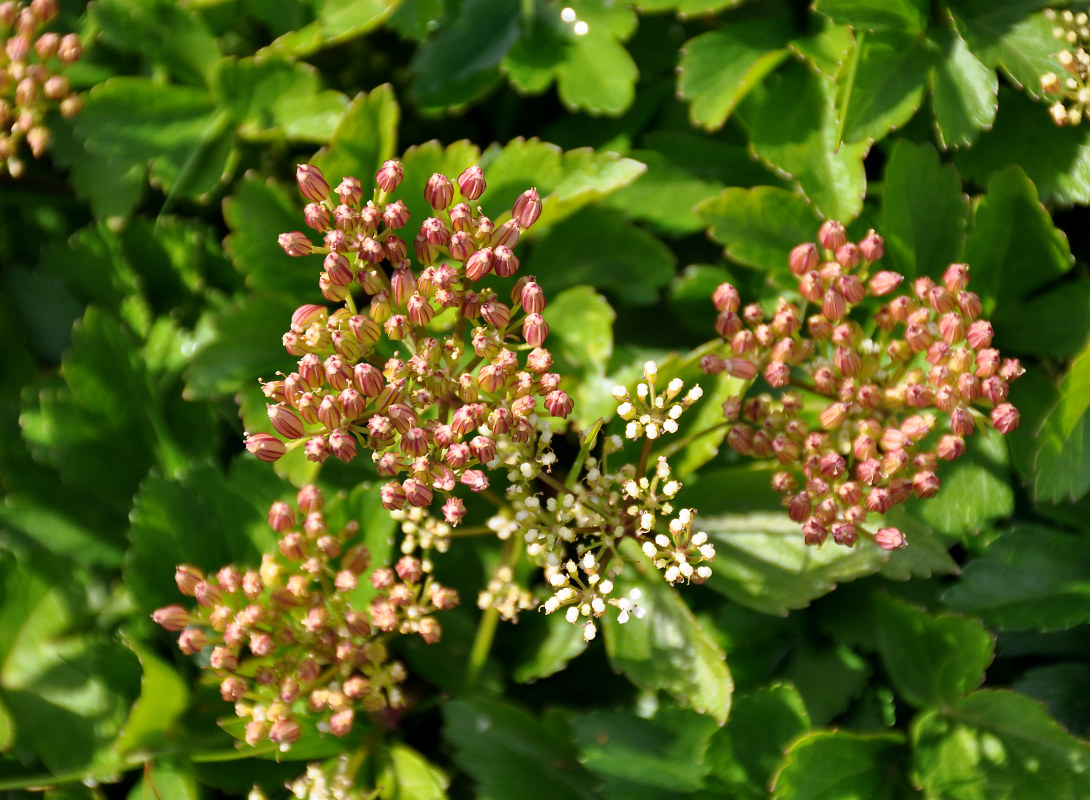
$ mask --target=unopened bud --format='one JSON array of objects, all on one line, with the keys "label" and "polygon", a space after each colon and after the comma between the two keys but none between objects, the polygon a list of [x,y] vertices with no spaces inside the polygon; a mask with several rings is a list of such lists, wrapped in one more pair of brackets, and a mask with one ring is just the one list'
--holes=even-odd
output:
[{"label": "unopened bud", "polygon": [[523,230],[530,228],[540,216],[542,208],[542,204],[536,189],[529,189],[522,193],[514,202],[512,214],[513,218]]}]

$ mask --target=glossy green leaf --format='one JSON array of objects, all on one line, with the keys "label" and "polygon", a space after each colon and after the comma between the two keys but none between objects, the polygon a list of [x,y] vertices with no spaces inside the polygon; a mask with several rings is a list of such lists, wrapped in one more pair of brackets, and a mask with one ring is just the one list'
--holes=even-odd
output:
[{"label": "glossy green leaf", "polygon": [[580,761],[589,771],[602,778],[681,792],[690,792],[701,788],[710,766],[704,762],[710,738],[720,729],[714,719],[683,709],[661,708],[652,718],[642,719],[629,712],[617,711],[596,711],[572,716],[569,720],[573,734],[573,741],[580,751]]},{"label": "glossy green leaf", "polygon": [[683,98],[691,101],[689,115],[692,122],[709,130],[721,128],[735,108],[750,90],[781,63],[788,53],[784,46],[792,31],[774,18],[756,18],[725,26],[721,29],[702,34],[687,42],[682,50],[678,71],[678,91]]},{"label": "glossy green leaf", "polygon": [[811,20],[815,28],[805,35],[797,37],[791,41],[790,46],[793,51],[802,57],[816,70],[830,80],[835,80],[844,62],[847,61],[854,45],[854,37],[850,27],[835,24],[828,17],[816,16]]},{"label": "glossy green leaf", "polygon": [[994,71],[979,60],[951,25],[943,25],[931,33],[934,63],[932,82],[932,101],[940,146],[944,149],[965,147],[972,144],[980,132],[991,128],[995,119],[997,108],[998,79]]},{"label": "glossy green leaf", "polygon": [[411,69],[415,76],[412,87],[417,103],[426,108],[449,108],[464,105],[478,98],[499,79],[499,63],[519,36],[519,6],[506,0],[459,0],[448,12],[448,19],[433,36],[418,47],[411,63]]},{"label": "glossy green leaf", "polygon": [[957,260],[962,247],[967,211],[967,200],[962,193],[960,177],[952,165],[941,165],[936,150],[928,144],[917,145],[907,140],[899,140],[893,148],[886,166],[882,234],[885,238],[885,255],[887,268],[896,270],[910,279],[920,275],[940,276],[948,265]]},{"label": "glossy green leaf", "polygon": [[1035,185],[1042,201],[1067,205],[1090,203],[1090,127],[1085,125],[1058,127],[1052,123],[1046,106],[1028,99],[1018,92],[1004,89],[1000,91],[999,110],[993,129],[982,134],[972,148],[959,152],[954,159],[959,171],[979,184],[986,184],[991,175],[1012,165],[1018,165]]},{"label": "glossy green leaf", "polygon": [[741,4],[745,0],[641,0],[639,7],[641,11],[650,13],[666,11],[674,12],[679,15],[708,13],[730,8]]},{"label": "glossy green leaf", "polygon": [[389,750],[387,756],[388,760],[387,769],[379,783],[383,786],[378,796],[384,800],[442,800],[447,797],[446,790],[451,782],[443,771],[427,760],[421,753],[405,744],[394,744]]},{"label": "glossy green leaf", "polygon": [[302,57],[362,35],[376,28],[384,22],[397,7],[397,0],[319,0],[317,18],[308,24],[282,35],[264,49],[261,53]]},{"label": "glossy green leaf", "polygon": [[346,176],[358,177],[366,189],[372,184],[376,172],[384,161],[395,158],[397,143],[397,132],[400,119],[400,110],[391,84],[383,84],[367,93],[361,92],[352,99],[329,138],[328,147],[322,148],[309,162],[321,168],[334,188]]},{"label": "glossy green leaf", "polygon": [[453,759],[477,784],[481,794],[500,800],[553,800],[558,797],[592,798],[591,777],[577,762],[575,749],[568,740],[520,709],[496,701],[480,699],[458,699],[443,704],[443,737],[453,750]]},{"label": "glossy green leaf", "polygon": [[332,134],[348,105],[348,99],[340,92],[323,89],[320,73],[310,65],[273,58],[245,58],[220,60],[215,78],[215,91],[219,105],[228,110],[236,124],[239,135],[249,139],[278,139],[282,137],[292,141],[326,142]]},{"label": "glossy green leaf", "polygon": [[951,4],[949,9],[959,32],[974,55],[989,68],[1001,68],[1014,83],[1034,97],[1041,97],[1040,76],[1051,71],[1057,71],[1058,63],[1054,57],[1061,47],[1059,41],[1051,34],[1055,24],[1036,11],[1055,5],[1047,0],[1008,0],[999,4],[988,0],[961,0]]},{"label": "glossy green leaf", "polygon": [[[1025,354],[1071,358],[1080,352],[1090,336],[1090,280],[1082,279],[1072,282],[1064,282],[1055,288],[1037,294],[1020,306],[1017,318],[997,332],[996,342],[999,348]],[[1019,461],[1015,458],[1012,462],[1017,466]]]},{"label": "glossy green leaf", "polygon": [[142,671],[140,695],[135,702],[123,729],[112,746],[120,755],[125,756],[137,749],[161,745],[188,706],[189,700],[189,687],[176,672],[145,646],[130,638],[125,642],[139,660]]},{"label": "glossy green leaf", "polygon": [[982,797],[1003,797],[1019,800],[1046,796],[1060,800],[1074,800],[1090,792],[1090,745],[1068,734],[1033,700],[1009,691],[977,691],[948,709],[929,711],[917,717],[912,726],[914,778],[929,794],[954,800],[975,800]]},{"label": "glossy green leaf", "polygon": [[775,777],[772,796],[778,800],[855,800],[861,798],[908,795],[907,779],[903,772],[903,738],[897,734],[864,735],[846,731],[818,731],[802,736],[787,751],[783,767]]},{"label": "glossy green leaf", "polygon": [[968,442],[968,453],[941,472],[942,486],[938,495],[916,505],[918,517],[942,534],[960,536],[977,532],[993,521],[1010,515],[1014,509],[1014,493],[1010,480],[1008,448],[1003,436],[990,427],[982,425]]},{"label": "glossy green leaf", "polygon": [[734,709],[726,726],[716,738],[728,738],[733,761],[742,768],[745,782],[740,785],[731,773],[715,775],[736,793],[751,788],[768,786],[792,740],[810,729],[810,719],[801,695],[791,684],[777,683],[736,696]]},{"label": "glossy green leaf", "polygon": [[1029,669],[1012,685],[1012,689],[1044,703],[1053,717],[1070,731],[1085,736],[1090,726],[1090,665],[1076,661],[1063,661],[1059,663]]},{"label": "glossy green leaf", "polygon": [[[31,497],[8,492],[0,506],[0,529],[5,537],[17,537],[56,556],[64,556],[76,553],[83,564],[116,567],[120,565],[124,551],[124,541],[113,531],[102,531],[90,520],[77,518],[67,509],[58,508],[55,504],[46,505]],[[15,549],[10,540],[3,545]]]},{"label": "glossy green leaf", "polygon": [[705,225],[694,210],[697,205],[719,193],[725,187],[722,183],[705,179],[671,162],[664,156],[654,150],[635,150],[628,153],[647,166],[647,172],[631,185],[604,198],[604,205],[624,212],[629,218],[647,225],[664,234],[678,236],[702,231]]},{"label": "glossy green leaf", "polygon": [[[601,619],[607,652],[612,666],[640,688],[651,691],[665,691],[679,703],[710,716],[721,724],[725,722],[730,712],[733,682],[725,661],[726,655],[695,618],[680,596],[655,573],[637,583],[642,593],[639,603],[647,611],[642,619],[634,619],[623,625],[617,622],[614,615],[608,614]],[[632,544],[626,555],[641,564],[647,563],[631,539],[623,544]],[[632,585],[618,583],[619,591],[627,593]]]},{"label": "glossy green leaf", "polygon": [[865,30],[886,28],[919,32],[926,28],[929,12],[926,0],[890,0],[886,2],[876,3],[865,0],[817,0],[814,5],[814,10],[826,15],[838,23]]},{"label": "glossy green leaf", "polygon": [[[737,112],[750,137],[752,149],[764,162],[796,179],[802,191],[825,217],[848,223],[861,213],[867,182],[862,162],[870,147],[869,141],[842,145],[836,150],[836,126],[833,85],[799,62],[791,61],[751,92]],[[792,103],[784,104],[783,97],[793,97]]]},{"label": "glossy green leaf", "polygon": [[948,706],[975,689],[983,682],[985,671],[993,659],[994,639],[979,621],[952,615],[932,615],[882,594],[874,596],[876,617],[877,647],[891,682],[898,695],[907,702],[918,707],[931,705]]},{"label": "glossy green leaf", "polygon": [[[562,614],[556,613],[544,616],[541,634],[530,648],[525,648],[519,653],[520,657],[511,674],[513,679],[520,683],[529,683],[552,675],[564,669],[571,660],[585,651],[587,645],[580,627],[568,623]],[[520,622],[520,627],[526,623]]]},{"label": "glossy green leaf", "polygon": [[[568,287],[585,284],[606,290],[627,303],[635,305],[649,305],[656,301],[659,289],[667,284],[674,273],[676,257],[659,239],[627,222],[619,213],[597,208],[587,208],[555,225],[538,241],[522,267],[526,273],[535,275],[549,296],[555,296]],[[563,269],[557,269],[554,265],[563,265]]]},{"label": "glossy green leaf", "polygon": [[179,761],[158,760],[149,763],[140,779],[127,796],[127,800],[164,800],[168,797],[174,800],[199,800],[202,794],[191,764]]},{"label": "glossy green leaf", "polygon": [[1049,413],[1038,436],[1039,448],[1036,459],[1036,479],[1034,487],[1038,499],[1054,502],[1078,499],[1090,491],[1090,427],[1087,420],[1087,413],[1090,409],[1090,350],[1084,350],[1071,366],[1060,387],[1061,397],[1055,408]]},{"label": "glossy green leaf", "polygon": [[[134,167],[149,167],[152,181],[171,191],[187,195],[203,195],[218,187],[228,169],[232,139],[228,113],[217,109],[211,97],[202,89],[158,83],[150,79],[124,76],[112,78],[94,87],[86,96],[85,105],[77,120],[76,133],[91,154],[112,161],[122,172]],[[140,108],[140,114],[134,118],[132,108]]]},{"label": "glossy green leaf", "polygon": [[224,240],[224,246],[236,269],[246,277],[247,286],[253,289],[282,293],[296,297],[304,297],[313,292],[322,269],[320,256],[294,258],[286,255],[276,240],[280,233],[296,230],[303,230],[318,239],[318,235],[306,228],[302,220],[303,201],[296,198],[294,185],[290,189],[271,179],[263,180],[256,175],[248,175],[236,184],[235,193],[223,200],[223,217],[231,231]]},{"label": "glossy green leaf", "polygon": [[[636,64],[624,46],[606,27],[589,20],[587,35],[576,36],[566,52],[567,57],[557,65],[556,72],[558,94],[564,105],[571,111],[585,111],[594,115],[604,114],[614,116],[621,114],[632,104],[635,94],[635,87],[639,72]],[[635,16],[629,9],[618,7],[617,11],[622,11]]]},{"label": "glossy green leaf", "polygon": [[836,100],[838,120],[843,129],[843,141],[848,143],[882,139],[892,130],[901,127],[916,113],[922,101],[925,86],[929,80],[930,60],[925,40],[916,33],[893,30],[857,36],[855,47],[859,52],[852,55],[854,68],[842,70],[837,76]]},{"label": "glossy green leaf", "polygon": [[277,487],[270,470],[263,470],[269,477],[264,487],[230,482],[215,468],[203,465],[173,479],[151,476],[143,485],[132,509],[131,547],[125,562],[126,585],[143,614],[181,600],[173,577],[177,564],[189,564],[205,571],[213,571],[232,563],[256,567],[260,562],[260,553],[275,546],[275,536],[265,520],[269,503],[276,497]]},{"label": "glossy green leaf", "polygon": [[1020,524],[1003,533],[982,553],[970,559],[965,566],[960,580],[946,591],[943,599],[954,609],[978,616],[991,626],[1004,630],[1061,630],[1090,621],[1090,554],[1085,535],[1068,533],[1038,525]]},{"label": "glossy green leaf", "polygon": [[610,416],[616,407],[612,396],[601,391],[601,385],[605,382],[606,368],[613,352],[613,324],[617,316],[605,298],[588,286],[578,286],[566,290],[550,300],[544,313],[550,328],[550,349],[558,363],[555,367],[559,373],[574,373],[576,380],[566,383],[567,389],[575,401],[574,419],[585,427],[603,416]]},{"label": "glossy green leaf", "polygon": [[1069,271],[1075,263],[1066,235],[1054,225],[1049,213],[1038,199],[1036,187],[1018,166],[1011,166],[993,174],[988,184],[988,190],[976,206],[971,228],[965,243],[964,258],[972,267],[972,287],[985,301],[985,311],[997,325],[1004,323],[1013,328],[1026,324],[1021,315],[1026,300],[1036,289]]},{"label": "glossy green leaf", "polygon": [[446,5],[446,0],[401,0],[393,14],[387,21],[387,25],[404,38],[419,42],[438,27]]},{"label": "glossy green leaf", "polygon": [[788,257],[792,248],[800,243],[813,240],[820,223],[811,204],[798,194],[774,187],[759,186],[751,189],[732,187],[698,206],[697,211],[710,228],[709,235],[716,241],[726,246],[726,253],[731,259],[774,275],[788,275]]}]

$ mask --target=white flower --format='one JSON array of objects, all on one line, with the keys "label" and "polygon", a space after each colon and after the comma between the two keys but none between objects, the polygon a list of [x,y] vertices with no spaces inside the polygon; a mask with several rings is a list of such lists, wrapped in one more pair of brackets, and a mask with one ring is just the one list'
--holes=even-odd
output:
[{"label": "white flower", "polygon": [[615,602],[620,611],[618,618],[618,622],[622,624],[627,622],[630,615],[635,617],[641,619],[645,616],[646,610],[638,605],[638,601],[642,594],[639,588],[633,588],[629,593],[627,597],[623,597]]},{"label": "white flower", "polygon": [[594,639],[596,635],[596,628],[593,622],[588,620],[583,626],[583,632],[584,640],[588,642]]},{"label": "white flower", "polygon": [[573,606],[569,606],[565,614],[565,618],[569,624],[575,624],[579,617],[579,611],[577,607]]},{"label": "white flower", "polygon": [[668,383],[667,392],[670,397],[675,396],[683,387],[683,381],[679,378],[674,378]]},{"label": "white flower", "polygon": [[628,390],[625,386],[619,385],[615,385],[612,390],[612,396],[618,401],[622,401],[628,398]]}]

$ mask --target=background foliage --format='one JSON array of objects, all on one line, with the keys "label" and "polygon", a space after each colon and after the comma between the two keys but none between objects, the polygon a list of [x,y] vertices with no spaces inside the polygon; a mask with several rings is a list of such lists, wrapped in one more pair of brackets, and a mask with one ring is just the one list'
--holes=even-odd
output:
[{"label": "background foliage", "polygon": [[[419,703],[391,734],[359,746],[363,780],[390,798],[675,797],[1088,797],[1090,789],[1090,550],[1086,523],[1090,485],[1090,286],[1085,204],[1090,203],[1090,126],[1054,127],[1038,88],[1059,47],[1039,0],[768,0],[570,0],[104,0],[63,3],[56,29],[79,31],[86,53],[69,74],[86,99],[79,117],[54,121],[51,157],[0,183],[0,324],[5,345],[0,376],[0,790],[49,785],[47,797],[189,798],[243,795],[256,780],[274,795],[312,759],[335,755],[344,744],[318,735],[278,765],[267,751],[240,750],[215,720],[230,710],[147,615],[176,598],[174,564],[254,563],[272,540],[262,519],[268,503],[314,475],[311,464],[291,458],[271,469],[241,451],[242,431],[265,429],[258,380],[288,366],[279,338],[295,305],[318,300],[314,273],[283,256],[274,235],[300,227],[294,164],[312,159],[330,176],[370,177],[383,160],[403,153],[407,185],[480,161],[496,214],[529,184],[539,187],[546,208],[521,256],[550,296],[549,318],[582,424],[613,413],[607,387],[636,378],[643,361],[711,338],[710,289],[726,278],[767,302],[787,283],[787,253],[826,217],[843,220],[856,239],[871,226],[885,235],[888,268],[937,278],[950,261],[967,261],[1001,348],[1021,357],[1029,372],[1013,389],[1023,427],[1006,440],[984,439],[945,475],[942,493],[899,519],[911,546],[895,554],[807,548],[767,488],[768,475],[704,439],[677,457],[688,495],[720,552],[709,585],[650,598],[648,619],[584,648],[561,621],[534,614],[501,631],[478,691],[463,693],[462,675],[478,614],[469,601],[448,616],[441,645],[405,648]],[[391,531],[360,462],[322,470],[321,482],[382,543]],[[470,601],[497,555],[491,544],[453,551],[439,570]],[[585,34],[561,17],[570,5]]]}]

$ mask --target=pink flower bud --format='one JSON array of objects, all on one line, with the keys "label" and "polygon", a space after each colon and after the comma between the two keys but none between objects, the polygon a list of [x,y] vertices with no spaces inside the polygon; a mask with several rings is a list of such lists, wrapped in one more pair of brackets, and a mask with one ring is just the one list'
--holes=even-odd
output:
[{"label": "pink flower bud", "polygon": [[722,283],[714,291],[712,297],[713,302],[716,308],[720,312],[737,312],[740,306],[740,295],[737,289],[731,283]]},{"label": "pink flower bud", "polygon": [[386,160],[376,173],[376,183],[383,192],[392,192],[401,183],[403,176],[403,166],[399,161],[393,160]]},{"label": "pink flower bud", "polygon": [[846,472],[846,460],[838,453],[827,453],[821,457],[819,469],[823,477],[830,479],[838,478]]},{"label": "pink flower bud", "polygon": [[858,538],[857,530],[855,525],[847,522],[837,522],[832,525],[831,530],[834,542],[839,545],[844,546],[851,547],[857,542]]},{"label": "pink flower bud", "polygon": [[71,33],[63,36],[58,47],[57,54],[58,59],[63,63],[67,65],[73,63],[80,58],[82,51],[82,47],[78,35]]},{"label": "pink flower bud", "polygon": [[544,308],[546,304],[545,293],[539,284],[531,280],[526,282],[522,288],[520,299],[521,304],[527,313],[540,313]]},{"label": "pink flower bud", "polygon": [[282,718],[273,723],[269,731],[268,736],[269,740],[282,746],[290,745],[298,741],[301,735],[301,725],[296,721],[289,718]]},{"label": "pink flower bud", "polygon": [[524,340],[532,347],[538,347],[544,344],[544,342],[549,332],[549,327],[541,315],[537,313],[531,313],[526,316],[523,322],[522,333]]},{"label": "pink flower bud", "polygon": [[289,439],[299,439],[305,434],[302,422],[294,412],[283,404],[277,404],[267,406],[268,417],[275,430],[282,436]]},{"label": "pink flower bud", "polygon": [[512,213],[513,218],[523,230],[530,228],[540,216],[542,208],[542,203],[536,189],[530,189],[523,192],[515,201]]},{"label": "pink flower bud", "polygon": [[866,291],[862,283],[856,275],[846,275],[839,277],[836,281],[836,286],[849,304],[857,304],[862,301],[866,294]]},{"label": "pink flower bud", "polygon": [[764,376],[767,382],[776,389],[788,385],[790,378],[790,367],[782,362],[773,360],[767,364],[764,372]]},{"label": "pink flower bud", "polygon": [[995,407],[991,412],[991,419],[996,430],[1003,434],[1007,434],[1016,429],[1020,423],[1020,415],[1018,410],[1011,403],[1004,403]]},{"label": "pink flower bud", "polygon": [[246,449],[260,460],[267,462],[274,462],[286,454],[287,450],[283,442],[269,434],[259,433],[248,436],[245,441]]},{"label": "pink flower bud", "polygon": [[460,498],[454,497],[449,497],[442,507],[442,510],[445,521],[450,525],[455,526],[459,525],[466,512],[464,504]]},{"label": "pink flower bud", "polygon": [[965,324],[960,314],[953,312],[943,314],[939,321],[939,330],[943,340],[948,344],[953,345],[965,338],[966,330]]},{"label": "pink flower bud", "polygon": [[969,325],[966,335],[966,339],[968,343],[973,349],[977,350],[990,347],[994,333],[991,323],[985,320],[977,320]]},{"label": "pink flower bud", "polygon": [[517,244],[520,234],[520,229],[516,221],[512,219],[502,225],[495,231],[491,237],[490,243],[493,248],[504,246],[511,248]]},{"label": "pink flower bud", "polygon": [[[328,208],[321,204],[317,203],[310,203],[304,207],[304,220],[306,225],[311,228],[318,231],[328,231],[330,226],[330,214]],[[327,245],[336,250],[345,250],[343,230],[339,235],[336,243],[330,243],[327,239]]]},{"label": "pink flower bud", "polygon": [[429,437],[427,431],[419,427],[411,427],[401,435],[400,450],[410,457],[417,457],[427,454],[429,447]]},{"label": "pink flower bud", "polygon": [[572,411],[574,407],[574,402],[564,391],[552,391],[546,395],[544,402],[545,407],[550,413],[554,417],[566,418]]},{"label": "pink flower bud", "polygon": [[849,407],[847,403],[841,402],[836,402],[826,407],[819,415],[819,420],[823,428],[827,430],[834,430],[840,427],[846,419]]},{"label": "pink flower bud", "polygon": [[501,277],[512,277],[517,271],[520,265],[519,259],[514,255],[509,246],[500,244],[496,247],[494,251],[495,256],[494,269],[497,275]]},{"label": "pink flower bud", "polygon": [[387,204],[382,213],[382,220],[386,227],[392,230],[397,230],[403,227],[407,223],[410,218],[410,214],[403,201],[399,200],[394,202]]},{"label": "pink flower bud", "polygon": [[847,304],[844,295],[834,288],[830,288],[822,295],[822,312],[827,319],[835,322],[841,320],[845,315],[847,311]]},{"label": "pink flower bud", "polygon": [[333,456],[346,463],[352,460],[356,454],[356,441],[354,436],[344,429],[337,429],[331,433],[328,440],[330,450]]},{"label": "pink flower bud", "polygon": [[920,471],[913,476],[912,483],[913,489],[917,497],[921,499],[927,499],[934,496],[938,491],[941,486],[941,480],[933,471]]},{"label": "pink flower bud", "polygon": [[181,631],[189,624],[190,618],[189,612],[180,605],[174,604],[166,606],[155,611],[151,616],[154,621],[168,631],[173,632]]},{"label": "pink flower bud", "polygon": [[943,275],[943,283],[949,292],[954,293],[966,289],[969,283],[969,275],[970,269],[969,265],[961,263],[953,263],[948,266]]},{"label": "pink flower bud", "polygon": [[453,199],[453,187],[450,180],[444,175],[437,173],[433,173],[426,183],[424,193],[425,198],[431,207],[437,211],[445,209],[450,205]]},{"label": "pink flower bud", "polygon": [[977,319],[983,311],[982,303],[979,297],[976,293],[969,291],[960,291],[957,296],[957,305],[963,316],[971,320]]},{"label": "pink flower bud", "polygon": [[936,447],[936,453],[939,458],[948,461],[953,461],[965,453],[966,449],[964,438],[962,436],[948,434],[941,437]]},{"label": "pink flower bud", "polygon": [[853,377],[858,374],[862,366],[862,359],[858,352],[848,347],[842,346],[838,346],[834,355],[834,363],[845,377]]},{"label": "pink flower bud", "polygon": [[279,234],[278,238],[278,242],[287,255],[292,256],[302,256],[307,255],[313,251],[313,245],[309,238],[299,231]]},{"label": "pink flower bud", "polygon": [[485,473],[479,470],[467,470],[461,477],[460,482],[474,492],[479,492],[487,489],[489,485],[489,481]]},{"label": "pink flower bud", "polygon": [[818,263],[818,254],[817,249],[813,243],[806,243],[795,246],[791,251],[789,255],[789,267],[792,273],[800,277],[809,272],[815,269]]},{"label": "pink flower bud", "polygon": [[314,203],[322,203],[329,195],[330,188],[320,169],[312,165],[300,164],[297,168],[296,177],[300,191],[305,198]]},{"label": "pink flower bud", "polygon": [[178,641],[179,648],[185,655],[194,655],[202,651],[207,643],[207,638],[203,630],[198,628],[191,628],[182,632]]},{"label": "pink flower bud", "polygon": [[354,177],[349,176],[343,178],[335,191],[342,204],[349,206],[357,206],[362,199],[363,193],[362,185],[359,179]]},{"label": "pink flower bud", "polygon": [[892,551],[901,549],[905,547],[907,543],[905,536],[899,529],[893,527],[881,528],[875,533],[874,540],[883,550]]},{"label": "pink flower bud", "polygon": [[[490,300],[481,304],[480,312],[482,317],[491,325],[501,331],[506,328],[510,320],[510,310],[508,306],[496,300]],[[527,315],[527,321],[532,316],[541,316],[539,315]],[[530,343],[538,346],[541,342]]]},{"label": "pink flower bud", "polygon": [[820,545],[824,542],[828,534],[827,528],[816,517],[812,517],[803,524],[802,529],[804,536],[804,540],[807,545],[815,546]]},{"label": "pink flower bud", "polygon": [[484,173],[478,165],[472,165],[462,172],[458,178],[458,185],[461,196],[466,200],[473,201],[477,200],[483,193],[486,187],[486,183]]},{"label": "pink flower bud", "polygon": [[326,460],[331,453],[330,447],[326,437],[317,435],[308,439],[304,447],[304,451],[308,460],[321,464]]},{"label": "pink flower bud", "polygon": [[849,271],[858,266],[862,259],[862,255],[857,245],[848,242],[836,249],[835,256],[836,260],[844,269]]},{"label": "pink flower bud", "polygon": [[741,330],[743,325],[742,320],[737,313],[730,311],[723,311],[717,317],[715,323],[715,330],[723,339],[728,339]]},{"label": "pink flower bud", "polygon": [[844,226],[839,222],[833,220],[829,220],[822,225],[818,233],[818,239],[822,247],[829,252],[835,252],[847,242],[846,232]]},{"label": "pink flower bud", "polygon": [[928,291],[925,302],[933,309],[940,314],[946,314],[954,311],[957,306],[954,296],[942,286],[934,286]]},{"label": "pink flower bud", "polygon": [[466,261],[476,249],[476,245],[469,233],[457,231],[452,234],[449,245],[451,257],[459,261]]},{"label": "pink flower bud", "polygon": [[[391,481],[384,485],[380,491],[380,495],[382,507],[388,510],[394,510],[402,508],[406,502],[407,496],[400,483],[396,481]],[[374,576],[378,571],[377,569],[371,578],[374,580]]]},{"label": "pink flower bud", "polygon": [[757,366],[747,359],[738,357],[731,357],[723,360],[724,364],[724,369],[732,376],[744,380],[751,380],[756,377],[758,370]]},{"label": "pink flower bud", "polygon": [[903,276],[895,272],[882,270],[876,273],[870,280],[868,284],[868,288],[871,295],[877,297],[883,296],[888,294],[895,290],[904,280]]},{"label": "pink flower bud", "polygon": [[859,244],[860,251],[864,259],[869,262],[873,263],[881,259],[884,254],[884,240],[874,229],[870,229],[864,238]]}]

